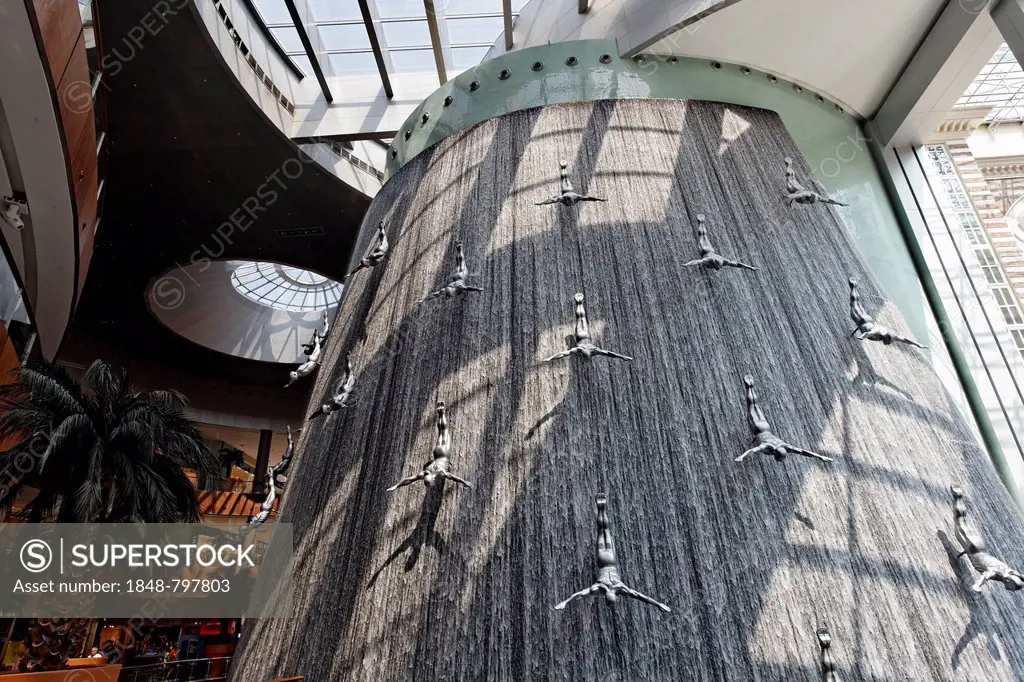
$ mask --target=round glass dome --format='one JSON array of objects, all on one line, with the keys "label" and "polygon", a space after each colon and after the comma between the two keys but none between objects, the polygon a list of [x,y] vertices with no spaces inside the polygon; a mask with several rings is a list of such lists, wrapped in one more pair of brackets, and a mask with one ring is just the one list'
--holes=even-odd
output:
[{"label": "round glass dome", "polygon": [[252,301],[271,308],[295,312],[304,312],[331,308],[338,304],[344,285],[314,272],[290,266],[266,262],[243,262],[236,267],[231,275],[231,283],[236,291]]}]

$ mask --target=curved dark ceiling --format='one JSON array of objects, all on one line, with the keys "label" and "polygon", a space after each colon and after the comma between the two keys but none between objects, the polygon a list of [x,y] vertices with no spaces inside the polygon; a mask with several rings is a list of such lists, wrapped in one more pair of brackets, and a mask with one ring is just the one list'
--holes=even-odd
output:
[{"label": "curved dark ceiling", "polygon": [[[180,339],[161,326],[148,311],[145,293],[152,278],[202,257],[261,260],[292,264],[341,280],[362,218],[371,200],[314,163],[304,163],[296,180],[298,150],[257,108],[225,64],[190,2],[154,35],[147,33],[137,48],[125,36],[136,35],[146,7],[132,2],[99,3],[100,41],[113,64],[114,54],[134,57],[116,60],[120,70],[107,74],[109,159],[104,210],[84,295],[76,311],[73,332],[99,337],[115,357],[118,349],[145,350],[144,355],[210,377],[259,385],[280,385],[280,366],[226,357]],[[322,228],[322,236],[280,237],[276,231]],[[222,236],[216,230],[233,217],[246,229],[221,228]],[[249,224],[248,205],[257,219]]]}]

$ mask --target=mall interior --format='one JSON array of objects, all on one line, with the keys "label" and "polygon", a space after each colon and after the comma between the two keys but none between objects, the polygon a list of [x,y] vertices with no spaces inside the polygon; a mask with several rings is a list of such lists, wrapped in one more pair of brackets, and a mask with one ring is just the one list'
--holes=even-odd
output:
[{"label": "mall interior", "polygon": [[[72,624],[0,614],[0,680],[517,680],[1024,680],[1024,659],[1024,469],[1024,0],[145,0],[4,0],[0,15],[0,522],[291,523],[289,618],[87,619]],[[181,440],[155,435],[126,444],[119,400],[131,399],[174,421]]]}]

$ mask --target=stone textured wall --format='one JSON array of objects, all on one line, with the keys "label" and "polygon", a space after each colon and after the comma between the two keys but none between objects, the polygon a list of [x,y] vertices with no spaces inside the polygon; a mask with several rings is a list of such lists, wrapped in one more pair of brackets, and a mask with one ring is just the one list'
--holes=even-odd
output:
[{"label": "stone textured wall", "polygon": [[[952,546],[950,483],[961,483],[992,550],[1011,563],[1024,564],[1022,519],[930,369],[926,351],[851,340],[846,279],[860,277],[865,303],[880,321],[906,332],[901,316],[878,290],[830,207],[785,205],[783,158],[792,155],[803,178],[810,173],[776,114],[709,102],[622,100],[518,112],[454,135],[409,164],[382,189],[366,217],[358,252],[370,246],[377,221],[385,219],[393,250],[387,264],[350,278],[313,396],[317,403],[343,379],[345,352],[354,353],[359,404],[303,429],[282,518],[296,525],[294,620],[248,622],[232,679],[248,681],[301,673],[309,680],[818,680],[817,626],[825,622],[833,633],[833,654],[845,679],[1022,679],[1021,598],[995,583],[979,596],[969,590],[975,575]],[[606,492],[623,576],[628,584],[671,605],[671,615],[637,602],[587,599],[556,613],[552,605],[594,581],[595,493]],[[780,437],[836,458],[832,465],[805,458],[732,460],[750,444],[741,376],[755,373],[763,407]],[[475,485],[429,493],[420,485],[384,492],[428,461],[436,436],[433,405],[446,400],[454,443],[453,469]],[[576,291],[585,291],[592,330],[600,346],[634,356],[632,364],[601,358],[540,362],[567,345]],[[763,272],[687,270],[682,264],[698,255],[693,223],[704,212],[712,240],[722,253],[763,267]],[[464,299],[415,303],[449,277],[457,238],[464,241],[473,283],[488,290]],[[577,189],[609,199],[572,208],[533,205],[557,192],[559,159],[568,160]]]}]

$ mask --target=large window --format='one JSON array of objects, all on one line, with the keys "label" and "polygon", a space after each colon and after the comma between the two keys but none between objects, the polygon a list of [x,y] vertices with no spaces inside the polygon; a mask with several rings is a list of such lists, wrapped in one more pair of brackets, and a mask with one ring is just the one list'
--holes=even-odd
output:
[{"label": "large window", "polygon": [[940,181],[941,188],[955,216],[956,222],[965,238],[965,248],[961,249],[965,257],[972,255],[981,269],[1014,341],[1015,347],[1024,357],[1024,315],[1017,299],[1009,285],[1001,265],[975,212],[968,195],[950,159],[945,146],[927,146],[928,157]]},{"label": "large window", "polygon": [[1012,329],[1011,332],[1016,347],[1024,356],[1024,330],[1020,329]]},{"label": "large window", "polygon": [[987,280],[991,284],[1001,284],[1006,281],[991,249],[986,247],[986,248],[977,249],[974,253],[977,260],[981,266]]},{"label": "large window", "polygon": [[957,219],[962,230],[972,245],[977,246],[984,246],[987,244],[983,230],[977,218],[973,212],[957,212]]}]

